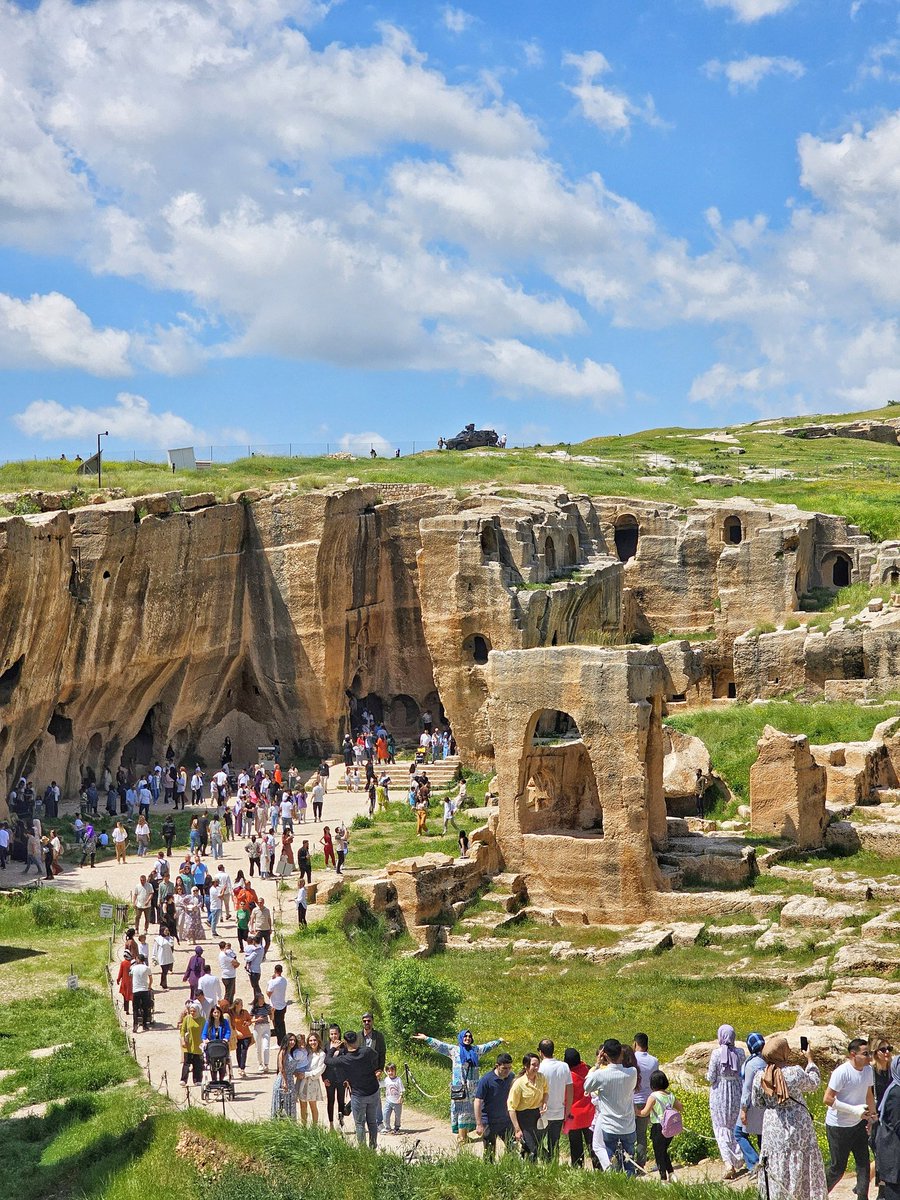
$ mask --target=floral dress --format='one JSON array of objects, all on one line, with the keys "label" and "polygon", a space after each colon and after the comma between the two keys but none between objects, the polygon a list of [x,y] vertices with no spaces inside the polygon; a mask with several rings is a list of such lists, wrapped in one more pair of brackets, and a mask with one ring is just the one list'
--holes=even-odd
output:
[{"label": "floral dress", "polygon": [[[452,1133],[458,1133],[474,1130],[476,1126],[474,1111],[475,1090],[479,1079],[479,1067],[474,1064],[462,1064],[459,1045],[453,1045],[428,1037],[425,1042],[438,1053],[450,1058],[452,1065],[451,1088],[460,1088],[465,1085],[467,1096],[465,1100],[451,1100],[450,1116]],[[480,1058],[501,1043],[503,1039],[496,1039],[483,1044],[474,1044],[472,1048]]]},{"label": "floral dress", "polygon": [[818,1145],[812,1118],[802,1098],[803,1094],[817,1090],[821,1083],[819,1071],[813,1063],[805,1067],[785,1066],[782,1072],[790,1097],[787,1103],[779,1105],[775,1097],[767,1096],[762,1089],[762,1073],[757,1074],[753,1082],[753,1104],[763,1110],[762,1138],[767,1164],[767,1171],[760,1170],[758,1181],[759,1196],[772,1200],[826,1200],[827,1194],[822,1155]]},{"label": "floral dress", "polygon": [[721,1064],[721,1047],[717,1047],[712,1053],[706,1077],[711,1086],[709,1100],[712,1126],[722,1160],[728,1169],[740,1169],[743,1165],[743,1158],[733,1133],[740,1114],[742,1084],[740,1069],[746,1056],[745,1051],[739,1047],[735,1048],[739,1061],[737,1072]]}]

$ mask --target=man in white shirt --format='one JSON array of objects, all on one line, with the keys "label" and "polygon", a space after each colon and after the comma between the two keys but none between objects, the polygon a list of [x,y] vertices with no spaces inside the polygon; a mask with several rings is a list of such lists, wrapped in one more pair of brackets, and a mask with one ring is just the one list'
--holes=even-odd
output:
[{"label": "man in white shirt", "polygon": [[222,914],[223,901],[220,889],[215,879],[208,891],[210,933],[213,938],[217,938],[217,926]]},{"label": "man in white shirt", "polygon": [[321,821],[325,793],[325,789],[318,777],[317,782],[313,787],[311,793],[311,797],[314,821]]},{"label": "man in white shirt", "polygon": [[230,876],[225,869],[223,864],[220,863],[217,868],[216,874],[214,878],[216,883],[219,888],[223,903],[225,919],[231,921],[231,900],[233,896],[233,882]]},{"label": "man in white shirt", "polygon": [[292,832],[293,826],[294,805],[292,799],[288,793],[284,791],[280,804],[280,813],[283,832]]},{"label": "man in white shirt", "polygon": [[571,1069],[563,1062],[554,1058],[554,1042],[549,1039],[543,1039],[537,1047],[541,1056],[539,1072],[547,1081],[546,1115],[547,1126],[544,1144],[544,1155],[553,1161],[558,1155],[558,1148],[564,1121],[571,1109],[574,1091]]},{"label": "man in white shirt", "polygon": [[236,976],[238,963],[237,956],[229,942],[219,941],[219,956],[220,976],[225,992],[225,998],[229,1004],[233,1004],[236,985]]},{"label": "man in white shirt", "polygon": [[307,923],[308,893],[305,878],[301,877],[296,898],[296,902],[298,919],[298,926],[305,927]]},{"label": "man in white shirt", "polygon": [[216,788],[217,798],[222,803],[226,803],[228,792],[228,778],[225,772],[221,768],[213,775],[212,782]]},{"label": "man in white shirt", "polygon": [[606,1150],[614,1164],[619,1141],[626,1155],[625,1170],[630,1176],[635,1174],[633,1159],[636,1137],[635,1112],[633,1098],[637,1080],[637,1069],[632,1067],[627,1068],[622,1065],[622,1043],[617,1039],[607,1039],[598,1053],[596,1065],[585,1078],[584,1087],[585,1094],[596,1094],[599,1102],[598,1116]]},{"label": "man in white shirt", "polygon": [[149,912],[154,900],[153,889],[146,875],[141,875],[139,883],[133,890],[131,897],[135,912],[135,929],[140,932],[140,922],[143,915],[145,932],[149,930]]},{"label": "man in white shirt", "polygon": [[639,1166],[645,1166],[647,1155],[647,1136],[652,1117],[640,1117],[637,1113],[644,1108],[651,1092],[650,1079],[652,1074],[660,1069],[659,1059],[649,1053],[649,1039],[647,1033],[636,1033],[633,1040],[633,1048],[639,1071],[639,1083],[634,1092],[634,1106],[636,1110],[636,1143],[635,1159]]},{"label": "man in white shirt", "polygon": [[208,1018],[213,1005],[218,1004],[224,996],[221,982],[218,977],[214,976],[207,966],[206,972],[199,979],[197,985],[197,998],[200,1002],[204,1019]]},{"label": "man in white shirt", "polygon": [[287,980],[283,973],[283,968],[281,964],[275,964],[273,977],[267,986],[266,992],[273,1011],[273,1029],[278,1045],[282,1044],[286,1036]]},{"label": "man in white shirt", "polygon": [[10,834],[6,822],[0,822],[0,869],[5,870],[8,857],[10,841]]},{"label": "man in white shirt", "polygon": [[843,1176],[851,1153],[853,1154],[857,1177],[856,1194],[859,1200],[867,1200],[869,1185],[869,1156],[868,1133],[869,1124],[876,1119],[874,1092],[874,1073],[871,1066],[869,1045],[865,1039],[855,1038],[849,1042],[847,1060],[832,1072],[824,1098],[827,1108],[825,1123],[830,1159],[826,1174],[827,1189],[830,1193]]},{"label": "man in white shirt", "polygon": [[140,1026],[144,1031],[150,1030],[151,1010],[151,999],[152,975],[149,965],[144,961],[139,959],[131,964],[129,973],[132,985],[133,1032],[138,1032]]}]

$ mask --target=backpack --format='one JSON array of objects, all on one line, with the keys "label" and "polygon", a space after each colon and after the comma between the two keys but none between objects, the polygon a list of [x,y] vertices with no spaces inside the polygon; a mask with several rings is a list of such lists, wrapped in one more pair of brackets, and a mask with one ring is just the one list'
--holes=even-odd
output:
[{"label": "backpack", "polygon": [[666,1103],[660,1124],[663,1137],[670,1139],[680,1135],[683,1131],[683,1121],[681,1112],[675,1108],[673,1104]]}]

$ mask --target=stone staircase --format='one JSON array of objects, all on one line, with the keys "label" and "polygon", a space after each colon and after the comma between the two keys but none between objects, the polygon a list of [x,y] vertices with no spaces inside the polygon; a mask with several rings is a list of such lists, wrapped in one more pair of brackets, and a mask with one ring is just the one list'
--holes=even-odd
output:
[{"label": "stone staircase", "polygon": [[[432,794],[445,789],[455,782],[460,763],[459,755],[452,755],[445,759],[439,759],[434,765],[427,761],[418,769],[417,773],[425,772],[432,785]],[[409,779],[409,760],[399,760],[395,763],[387,765],[387,771],[391,778],[391,794],[396,798],[400,793],[400,788],[405,789]],[[343,761],[332,766],[329,784],[329,791],[346,791]],[[365,776],[364,767],[360,767],[360,788],[364,788]]]}]

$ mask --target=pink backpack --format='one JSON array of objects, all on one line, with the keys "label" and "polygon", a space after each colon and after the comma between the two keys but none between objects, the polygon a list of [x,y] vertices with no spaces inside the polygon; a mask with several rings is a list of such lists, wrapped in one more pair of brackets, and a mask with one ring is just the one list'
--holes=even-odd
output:
[{"label": "pink backpack", "polygon": [[[680,1135],[683,1131],[683,1121],[681,1112],[672,1105],[674,1104],[666,1103],[662,1117],[661,1123],[661,1132],[664,1137],[670,1139]],[[666,1093],[659,1093],[661,1099]]]}]

